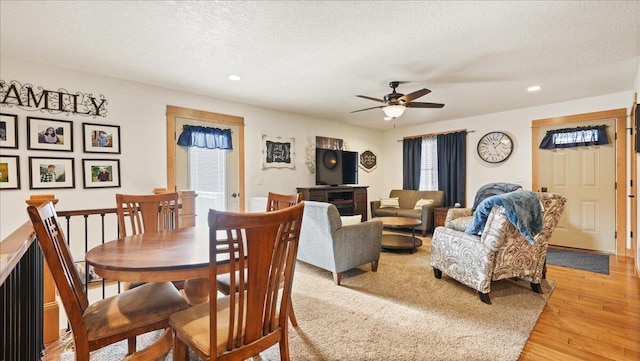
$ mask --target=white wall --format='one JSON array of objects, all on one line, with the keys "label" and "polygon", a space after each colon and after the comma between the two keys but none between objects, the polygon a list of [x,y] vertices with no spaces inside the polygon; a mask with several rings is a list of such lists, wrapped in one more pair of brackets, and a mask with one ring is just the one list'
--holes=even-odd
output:
[{"label": "white wall", "polygon": [[[474,132],[467,134],[467,185],[466,194],[467,204],[472,203],[478,188],[487,183],[501,181],[521,184],[525,189],[531,189],[532,183],[531,124],[532,120],[628,107],[632,92],[622,92],[598,97],[510,111],[428,124],[390,131],[384,134],[384,156],[381,162],[383,164],[384,184],[388,187],[402,187],[402,162],[393,162],[392,159],[402,159],[402,143],[397,141],[406,136],[443,132],[461,129],[466,129]],[[514,150],[510,157],[505,162],[497,164],[489,164],[480,160],[476,151],[477,142],[484,134],[497,130],[506,132],[512,139],[514,143]]]},{"label": "white wall", "polygon": [[[1,149],[0,155],[20,155],[21,190],[4,190],[0,192],[0,239],[4,238],[27,219],[25,200],[32,194],[54,193],[59,200],[57,209],[64,210],[115,207],[115,192],[130,193],[150,193],[154,187],[166,187],[166,142],[165,138],[166,118],[166,105],[171,105],[244,117],[245,121],[245,151],[246,199],[252,196],[266,196],[268,191],[286,193],[295,192],[295,187],[314,186],[314,175],[310,174],[304,163],[307,137],[323,136],[344,139],[349,149],[361,152],[368,149],[381,154],[382,132],[355,127],[335,122],[287,113],[111,78],[33,63],[2,56],[0,60],[0,79],[8,82],[14,80],[50,90],[64,89],[71,93],[79,92],[97,95],[103,94],[108,101],[106,118],[96,118],[22,110],[15,108],[0,107],[0,112],[18,115],[19,150]],[[26,116],[35,116],[73,121],[74,153],[27,150],[26,131]],[[39,190],[29,190],[28,156],[71,157],[75,159],[75,189]],[[120,126],[122,155],[87,154],[82,151],[82,122]],[[120,159],[122,181],[121,188],[83,189],[82,178],[82,158],[109,159]],[[272,136],[295,137],[295,169],[261,169],[261,137],[263,133]],[[368,185],[371,192],[377,194],[383,188],[381,168],[369,173],[360,171],[359,184]],[[263,185],[256,185],[259,177],[263,177]]]}]

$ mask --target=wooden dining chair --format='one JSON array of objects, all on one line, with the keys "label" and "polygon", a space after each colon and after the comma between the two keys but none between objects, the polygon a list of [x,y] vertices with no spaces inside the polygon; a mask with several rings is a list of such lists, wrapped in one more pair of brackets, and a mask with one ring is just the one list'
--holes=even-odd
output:
[{"label": "wooden dining chair", "polygon": [[267,198],[267,212],[284,209],[291,206],[296,205],[302,201],[303,194],[299,193],[290,195],[286,194],[280,194],[269,192]]},{"label": "wooden dining chair", "polygon": [[[179,195],[176,191],[171,193],[138,195],[128,194],[116,194],[116,207],[118,223],[118,237],[121,238],[146,232],[155,232],[179,228]],[[129,289],[144,284],[141,282],[123,282],[124,289]],[[175,281],[174,284],[178,289],[184,288],[184,281]]]},{"label": "wooden dining chair", "polygon": [[[302,201],[303,193],[291,194],[293,195],[279,194],[271,192],[268,193],[266,211],[268,212],[283,209],[298,204]],[[218,291],[225,295],[229,295],[231,288],[231,282],[229,273],[217,276],[217,281],[216,283]],[[289,317],[291,322],[294,327],[298,326],[293,307],[292,305],[289,310]],[[236,286],[235,290],[238,290]]]},{"label": "wooden dining chair", "polygon": [[[208,217],[210,232],[210,302],[194,306],[189,309],[173,314],[170,318],[170,323],[174,330],[174,360],[187,360],[188,347],[204,360],[242,360],[257,355],[278,342],[281,360],[289,360],[288,331],[288,312],[304,203],[280,210],[262,213],[238,213],[210,210]],[[240,271],[231,273],[232,284],[237,284],[240,291],[216,299],[215,277],[219,259],[229,259],[229,267]]]},{"label": "wooden dining chair", "polygon": [[151,231],[160,231],[179,228],[179,196],[177,192],[170,193],[143,195],[116,194],[116,205],[118,221],[119,238]]},{"label": "wooden dining chair", "polygon": [[[89,305],[82,282],[67,244],[52,203],[48,202],[39,207],[29,206],[27,210],[34,228],[39,243],[65,309],[72,331],[77,361],[88,361],[90,352],[121,340],[129,340],[128,354],[136,352],[135,336],[169,327],[169,315],[190,307],[179,292],[170,282],[158,283],[150,283],[105,299]],[[171,334],[166,332],[164,341],[170,345]],[[147,355],[152,359],[161,355]]]}]

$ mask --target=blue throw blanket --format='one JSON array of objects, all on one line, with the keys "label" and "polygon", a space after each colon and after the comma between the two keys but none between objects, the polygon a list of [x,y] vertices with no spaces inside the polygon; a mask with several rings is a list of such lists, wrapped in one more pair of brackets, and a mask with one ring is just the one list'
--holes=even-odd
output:
[{"label": "blue throw blanket", "polygon": [[535,244],[534,236],[539,233],[542,229],[541,205],[538,197],[534,192],[523,190],[519,190],[513,192],[491,196],[480,203],[474,212],[473,219],[471,225],[466,229],[466,233],[474,235],[481,235],[485,227],[487,218],[491,210],[494,205],[499,205],[505,208],[507,218],[527,239],[530,243]]},{"label": "blue throw blanket", "polygon": [[472,210],[475,210],[482,201],[491,196],[512,192],[523,188],[519,184],[499,182],[500,183],[490,183],[483,186],[477,191]]}]

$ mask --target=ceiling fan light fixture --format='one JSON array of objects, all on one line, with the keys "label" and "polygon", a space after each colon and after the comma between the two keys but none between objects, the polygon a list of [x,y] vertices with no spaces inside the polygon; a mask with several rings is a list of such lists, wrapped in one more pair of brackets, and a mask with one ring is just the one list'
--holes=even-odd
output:
[{"label": "ceiling fan light fixture", "polygon": [[406,106],[402,105],[389,105],[382,108],[382,109],[386,116],[392,118],[397,118],[401,116],[404,112],[406,108]]}]

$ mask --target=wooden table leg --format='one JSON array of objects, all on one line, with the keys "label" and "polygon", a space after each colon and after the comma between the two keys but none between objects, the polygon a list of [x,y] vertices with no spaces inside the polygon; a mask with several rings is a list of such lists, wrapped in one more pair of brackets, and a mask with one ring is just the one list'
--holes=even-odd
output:
[{"label": "wooden table leg", "polygon": [[187,301],[191,305],[195,305],[203,303],[208,301],[209,297],[209,279],[205,278],[195,279],[185,280],[184,287],[183,291],[184,291],[183,295]]},{"label": "wooden table leg", "polygon": [[167,354],[171,350],[173,342],[172,331],[171,327],[164,330],[164,331],[161,337],[148,347],[140,351],[134,353],[125,357],[123,361],[145,361],[156,360],[161,357]]}]

